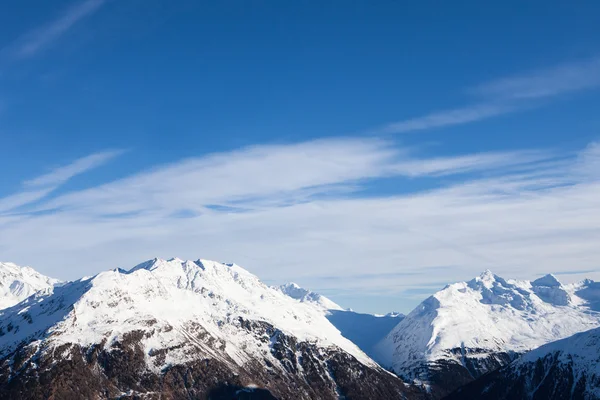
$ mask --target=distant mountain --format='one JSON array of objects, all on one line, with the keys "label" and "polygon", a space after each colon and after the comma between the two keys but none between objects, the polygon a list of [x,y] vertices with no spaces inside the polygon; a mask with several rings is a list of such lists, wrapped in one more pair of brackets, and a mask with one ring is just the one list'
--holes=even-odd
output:
[{"label": "distant mountain", "polygon": [[324,312],[327,318],[341,333],[345,337],[350,340],[360,348],[363,352],[372,357],[374,354],[374,346],[382,340],[405,316],[399,313],[391,313],[384,315],[375,315],[355,312],[349,309],[344,309],[340,306],[326,297],[317,293],[301,287],[294,283],[289,283],[278,287],[281,292],[303,303],[311,305]]},{"label": "distant mountain", "polygon": [[21,399],[57,398],[138,399],[242,398],[265,399],[386,399],[421,398],[420,393],[380,367],[334,327],[317,307],[296,300],[264,284],[255,276],[238,266],[203,260],[193,261],[155,259],[139,265],[129,271],[113,270],[38,292],[17,305],[0,312],[0,398]]},{"label": "distant mountain", "polygon": [[291,282],[280,286],[277,289],[286,295],[302,303],[309,304],[323,310],[343,310],[343,308],[328,298],[322,295],[301,287],[295,283]]},{"label": "distant mountain", "polygon": [[486,375],[459,389],[446,398],[450,400],[475,399],[504,400],[587,399],[600,399],[600,327],[558,341],[547,344],[526,354],[512,363],[496,371]]},{"label": "distant mountain", "polygon": [[375,357],[382,365],[390,368],[405,379],[419,384],[429,391],[433,397],[442,397],[460,386],[470,382],[486,373],[508,364],[521,354],[545,344],[600,325],[600,314],[593,311],[591,299],[596,299],[595,284],[589,281],[576,285],[562,285],[552,274],[533,281],[507,281],[486,270],[482,275],[470,281],[449,285],[424,301],[395,327],[376,347]]},{"label": "distant mountain", "polygon": [[51,288],[60,281],[50,278],[41,274],[29,267],[21,267],[12,263],[6,263],[0,262],[0,309],[8,308],[16,304],[40,290],[46,290]]}]

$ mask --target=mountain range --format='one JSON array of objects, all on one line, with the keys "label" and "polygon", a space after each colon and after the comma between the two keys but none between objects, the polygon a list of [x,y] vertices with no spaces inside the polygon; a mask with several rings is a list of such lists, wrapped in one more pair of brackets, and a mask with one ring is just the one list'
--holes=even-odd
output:
[{"label": "mountain range", "polygon": [[361,314],[344,308],[324,296],[291,283],[271,288],[240,266],[205,260],[153,259],[127,270],[115,269],[68,283],[45,277],[30,268],[8,263],[0,263],[1,310],[0,315],[0,398],[23,399],[55,398],[184,399],[390,399],[487,398],[492,399],[599,398],[600,333],[600,284],[589,280],[563,286],[553,274],[531,281],[506,280],[488,271],[470,281],[451,284],[426,299],[406,316],[395,313],[384,315]]}]

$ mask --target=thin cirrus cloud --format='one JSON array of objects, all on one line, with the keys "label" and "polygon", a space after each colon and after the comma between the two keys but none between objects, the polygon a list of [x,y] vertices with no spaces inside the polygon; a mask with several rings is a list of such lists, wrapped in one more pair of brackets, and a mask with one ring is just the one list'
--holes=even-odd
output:
[{"label": "thin cirrus cloud", "polygon": [[19,59],[33,57],[51,45],[63,36],[77,24],[85,18],[90,16],[99,10],[106,2],[106,0],[87,0],[74,4],[54,20],[29,32],[24,34],[4,51],[10,53],[12,58]]},{"label": "thin cirrus cloud", "polygon": [[472,93],[483,96],[501,99],[532,99],[550,97],[581,90],[600,87],[600,57],[591,60],[575,63],[561,65],[524,75],[505,78],[481,85],[473,89]]},{"label": "thin cirrus cloud", "polygon": [[600,88],[600,57],[594,59],[565,64],[520,75],[495,80],[477,86],[467,91],[472,95],[481,99],[478,103],[459,108],[437,111],[421,116],[387,124],[371,131],[380,134],[397,134],[408,133],[465,124],[525,110],[539,105],[538,101],[542,99],[548,99],[579,91]]},{"label": "thin cirrus cloud", "polygon": [[24,182],[24,186],[29,187],[34,187],[57,186],[67,181],[73,177],[89,170],[95,168],[104,164],[123,153],[123,150],[112,150],[97,153],[86,156],[76,160],[70,164],[54,169],[48,173],[33,179]]},{"label": "thin cirrus cloud", "polygon": [[121,150],[112,150],[103,152],[95,153],[76,160],[69,164],[54,169],[49,172],[38,177],[23,182],[21,191],[6,197],[0,199],[0,214],[17,211],[21,207],[34,203],[43,199],[62,185],[74,177],[95,168],[100,167],[123,153]]},{"label": "thin cirrus cloud", "polygon": [[466,156],[421,158],[390,142],[376,139],[348,138],[342,139],[318,140],[287,145],[275,145],[255,146],[227,153],[214,154],[186,160],[158,168],[94,188],[60,196],[40,206],[49,209],[83,210],[104,215],[124,213],[155,212],[171,213],[181,211],[206,212],[206,207],[238,207],[243,209],[266,206],[289,205],[290,201],[305,202],[321,195],[347,195],[360,189],[366,180],[385,177],[411,177],[438,176],[481,171],[542,161],[552,157],[550,153],[542,151],[530,152],[495,152],[475,154]]},{"label": "thin cirrus cloud", "polygon": [[513,107],[505,105],[495,104],[479,104],[477,105],[431,113],[423,116],[388,124],[376,130],[377,134],[406,133],[463,124],[493,117],[513,111]]},{"label": "thin cirrus cloud", "polygon": [[[506,278],[530,278],[553,271],[595,270],[600,251],[597,245],[600,235],[600,178],[598,145],[592,144],[576,154],[540,150],[456,155],[452,157],[429,157],[400,147],[392,141],[350,138],[245,148],[160,166],[89,189],[71,191],[37,203],[32,212],[0,216],[0,247],[3,257],[41,269],[44,273],[68,279],[114,267],[128,268],[149,257],[203,258],[237,262],[267,281],[282,283],[290,279],[316,290],[326,288],[341,293],[353,289],[374,295],[381,293],[397,296],[401,312],[419,300],[402,292],[431,284],[430,269],[436,268],[436,282],[470,278],[488,267]],[[382,177],[395,180],[399,192],[376,196],[363,192],[364,188]],[[404,185],[429,179],[433,184],[420,189],[402,190]],[[369,273],[368,280],[351,278]],[[331,189],[346,188],[330,196]],[[338,280],[320,279],[325,274]],[[359,303],[346,305],[360,309]],[[459,173],[461,179],[449,179]]]}]

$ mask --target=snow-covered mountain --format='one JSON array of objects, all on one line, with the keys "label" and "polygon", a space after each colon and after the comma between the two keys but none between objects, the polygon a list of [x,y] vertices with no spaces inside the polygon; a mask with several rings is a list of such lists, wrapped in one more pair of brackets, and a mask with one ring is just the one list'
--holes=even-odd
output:
[{"label": "snow-covered mountain", "polygon": [[568,338],[553,342],[531,351],[512,363],[490,374],[486,375],[463,387],[458,389],[447,398],[456,400],[470,398],[497,400],[568,399],[600,399],[600,327],[589,331],[576,334]]},{"label": "snow-covered mountain", "polygon": [[0,309],[4,309],[12,306],[16,304],[40,290],[49,289],[60,281],[50,278],[41,274],[29,267],[21,267],[13,263],[6,263],[0,262]]},{"label": "snow-covered mountain", "polygon": [[343,310],[343,308],[328,298],[320,294],[301,287],[295,283],[291,282],[280,286],[277,289],[284,294],[302,303],[306,303],[325,311],[332,310]]},{"label": "snow-covered mountain", "polygon": [[592,287],[591,281],[577,285],[562,285],[552,274],[533,281],[507,281],[486,270],[482,275],[468,282],[451,284],[427,299],[401,321],[376,347],[376,359],[383,365],[391,368],[398,374],[406,379],[421,383],[430,390],[434,397],[439,397],[476,378],[509,363],[520,354],[545,344],[600,325],[600,314],[591,310],[590,301],[578,295]]},{"label": "snow-covered mountain", "polygon": [[141,398],[199,398],[212,397],[235,398],[237,394],[261,390],[268,397],[303,399],[337,399],[342,397],[371,399],[418,398],[418,393],[384,370],[337,330],[316,307],[297,301],[264,284],[255,276],[236,265],[227,265],[206,260],[192,261],[155,259],[139,265],[129,271],[113,270],[39,292],[16,306],[0,312],[0,398]]}]

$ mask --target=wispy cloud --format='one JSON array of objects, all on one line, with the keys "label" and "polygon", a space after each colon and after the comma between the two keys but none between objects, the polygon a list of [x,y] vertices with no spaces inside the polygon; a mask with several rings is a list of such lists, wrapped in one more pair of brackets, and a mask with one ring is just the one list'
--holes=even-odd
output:
[{"label": "wispy cloud", "polygon": [[[600,252],[600,180],[597,145],[592,144],[578,154],[566,154],[537,150],[498,153],[458,154],[453,157],[429,157],[398,147],[394,142],[364,139],[339,139],[271,146],[257,146],[226,153],[215,154],[161,166],[90,189],[72,191],[38,203],[34,209],[55,211],[0,215],[0,246],[2,257],[39,267],[67,279],[117,266],[127,267],[152,256],[214,259],[237,262],[272,283],[293,280],[317,290],[322,287],[343,290],[350,284],[345,279],[319,281],[318,276],[374,276],[351,283],[365,291],[402,295],[407,286],[420,287],[430,284],[432,275],[413,273],[441,265],[458,265],[462,268],[436,269],[434,280],[446,282],[471,278],[487,267],[509,278],[530,278],[544,272],[596,270]],[[399,189],[379,198],[362,190],[382,177],[393,180]],[[447,177],[422,190],[404,190],[403,186],[422,178],[432,179],[436,176]],[[332,195],[331,188],[346,188]],[[446,179],[460,173],[460,179]]]},{"label": "wispy cloud", "polygon": [[124,152],[120,150],[112,150],[93,154],[79,159],[68,165],[57,168],[46,174],[24,182],[24,186],[31,187],[54,186],[62,184],[73,177],[91,169],[95,168],[104,164]]},{"label": "wispy cloud", "polygon": [[575,91],[600,87],[600,58],[574,63],[566,64],[533,72],[525,75],[504,78],[481,85],[471,90],[474,94],[497,99],[533,99],[551,97]]},{"label": "wispy cloud", "polygon": [[432,112],[425,115],[387,124],[375,129],[371,133],[386,134],[400,134],[465,124],[484,120],[506,114],[524,110],[542,105],[537,101],[578,91],[600,87],[600,58],[557,66],[511,77],[503,78],[482,84],[467,91],[479,99],[475,104],[453,109]]},{"label": "wispy cloud", "polygon": [[507,105],[477,104],[478,105],[469,106],[462,108],[434,112],[426,115],[388,124],[375,130],[375,132],[381,134],[404,133],[419,131],[436,128],[445,127],[473,122],[504,114],[512,111],[514,108]]},{"label": "wispy cloud", "polygon": [[0,199],[0,215],[4,212],[16,209],[24,205],[32,203],[47,196],[53,189],[43,189],[41,190],[33,190],[25,191],[8,196]]},{"label": "wispy cloud", "polygon": [[23,206],[36,202],[44,198],[70,179],[87,171],[102,165],[121,154],[123,151],[107,151],[94,154],[78,159],[67,165],[53,169],[48,173],[27,181],[23,182],[23,189],[19,192],[9,196],[0,199],[0,214],[16,210]]},{"label": "wispy cloud", "polygon": [[75,4],[68,9],[56,19],[32,31],[25,34],[9,47],[9,51],[14,58],[28,58],[36,55],[64,35],[79,22],[99,10],[106,0],[86,0],[82,2]]}]

